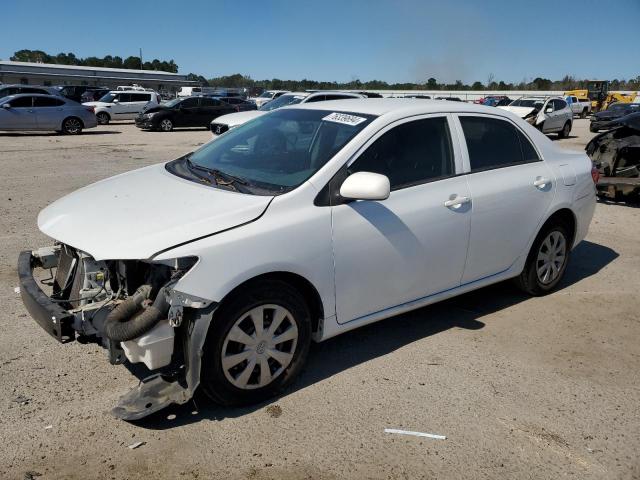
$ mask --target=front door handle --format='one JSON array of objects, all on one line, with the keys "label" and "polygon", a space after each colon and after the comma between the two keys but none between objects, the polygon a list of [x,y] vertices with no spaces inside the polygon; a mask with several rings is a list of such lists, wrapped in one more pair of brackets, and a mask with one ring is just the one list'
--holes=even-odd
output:
[{"label": "front door handle", "polygon": [[551,180],[538,176],[540,177],[536,177],[536,179],[533,183],[534,186],[539,189],[543,189],[547,187],[546,186],[551,184]]},{"label": "front door handle", "polygon": [[453,197],[455,198],[450,198],[450,199],[444,202],[444,206],[448,208],[454,208],[454,209],[458,208],[464,204],[470,203],[471,201],[472,200],[468,197],[464,196],[457,196],[457,195]]}]

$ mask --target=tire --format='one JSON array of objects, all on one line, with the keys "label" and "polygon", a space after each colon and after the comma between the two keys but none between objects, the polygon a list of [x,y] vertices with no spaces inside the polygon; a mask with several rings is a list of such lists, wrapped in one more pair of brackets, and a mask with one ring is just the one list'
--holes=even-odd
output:
[{"label": "tire", "polygon": [[558,138],[566,138],[569,136],[571,129],[571,122],[567,121],[564,125],[562,130],[558,132]]},{"label": "tire", "polygon": [[110,117],[108,113],[104,112],[99,112],[96,116],[98,124],[103,125],[108,125],[110,121]]},{"label": "tire", "polygon": [[587,114],[587,108],[583,108],[582,113],[581,111],[580,118],[582,119],[586,118]]},{"label": "tire", "polygon": [[173,123],[171,119],[167,118],[160,120],[159,124],[158,125],[159,130],[165,132],[171,132],[173,129]]},{"label": "tire", "polygon": [[[515,278],[516,285],[525,292],[533,296],[541,296],[552,292],[563,278],[569,260],[571,243],[572,239],[569,233],[569,228],[561,222],[557,222],[544,227],[537,236],[528,255],[525,266],[520,276]],[[553,252],[563,248],[563,255],[560,263],[560,256],[552,256],[549,262],[544,260],[545,253],[552,249]],[[549,277],[544,275],[549,271]]]},{"label": "tire", "polygon": [[[309,309],[302,295],[288,283],[277,280],[257,282],[237,292],[224,302],[215,314],[205,342],[202,367],[201,386],[205,394],[216,403],[227,406],[238,406],[258,403],[279,393],[295,379],[302,369],[308,354],[311,338],[311,321]],[[263,328],[262,340],[256,343],[256,318]],[[270,334],[271,321],[281,318],[274,332]],[[263,380],[262,375],[264,366],[269,369]],[[275,343],[270,342],[277,337],[285,340]]]},{"label": "tire", "polygon": [[81,120],[76,117],[68,117],[63,121],[62,126],[62,133],[69,135],[77,135],[81,133],[83,128],[83,124]]}]

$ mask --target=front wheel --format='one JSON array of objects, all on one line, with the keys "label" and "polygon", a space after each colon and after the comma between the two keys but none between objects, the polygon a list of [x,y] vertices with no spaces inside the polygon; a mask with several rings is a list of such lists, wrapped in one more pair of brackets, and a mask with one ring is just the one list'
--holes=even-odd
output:
[{"label": "front wheel", "polygon": [[81,133],[83,128],[82,122],[77,118],[73,117],[69,117],[63,121],[62,128],[62,133],[70,135],[77,135]]},{"label": "front wheel", "polygon": [[110,116],[105,112],[99,112],[96,116],[98,124],[103,125],[107,125],[110,121]]},{"label": "front wheel", "polygon": [[515,280],[518,287],[530,295],[539,296],[549,293],[556,287],[564,275],[570,254],[570,237],[567,227],[560,222],[549,226],[542,230],[536,239],[528,256],[523,272]]},{"label": "front wheel", "polygon": [[571,123],[568,121],[567,121],[560,132],[558,132],[558,137],[561,138],[566,138],[569,136],[571,129]]},{"label": "front wheel", "polygon": [[219,404],[230,406],[244,405],[257,403],[275,395],[292,382],[300,372],[306,360],[311,338],[311,328],[310,313],[303,296],[289,284],[278,280],[259,282],[235,294],[223,303],[215,315],[205,345],[201,383],[205,394]]},{"label": "front wheel", "polygon": [[166,132],[171,132],[173,129],[173,124],[171,120],[167,118],[164,119],[159,122],[159,127],[161,131]]}]

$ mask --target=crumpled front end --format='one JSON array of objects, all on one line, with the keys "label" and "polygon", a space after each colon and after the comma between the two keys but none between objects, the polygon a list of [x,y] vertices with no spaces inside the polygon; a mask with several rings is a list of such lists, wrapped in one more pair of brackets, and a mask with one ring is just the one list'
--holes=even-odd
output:
[{"label": "crumpled front end", "polygon": [[[34,319],[44,330],[61,343],[66,343],[76,340],[82,343],[96,343],[104,347],[111,364],[140,363],[146,366],[141,385],[123,397],[113,412],[118,417],[129,420],[141,418],[171,403],[183,403],[190,399],[199,381],[199,355],[215,304],[205,299],[193,297],[179,290],[179,281],[198,262],[195,256],[158,262],[131,260],[95,260],[89,254],[61,243],[52,246],[20,253],[18,264],[21,295],[26,308]],[[193,324],[196,319],[202,319],[196,330]]]}]

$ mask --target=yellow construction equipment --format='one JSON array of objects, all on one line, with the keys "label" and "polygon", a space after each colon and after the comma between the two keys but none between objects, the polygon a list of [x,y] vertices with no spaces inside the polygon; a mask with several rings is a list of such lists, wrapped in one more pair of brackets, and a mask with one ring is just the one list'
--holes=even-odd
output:
[{"label": "yellow construction equipment", "polygon": [[564,92],[564,96],[575,96],[580,100],[591,100],[592,112],[596,112],[607,109],[611,104],[619,102],[622,103],[632,103],[637,95],[637,92],[626,94],[615,92],[609,92],[609,81],[587,81],[588,89],[576,89]]}]

